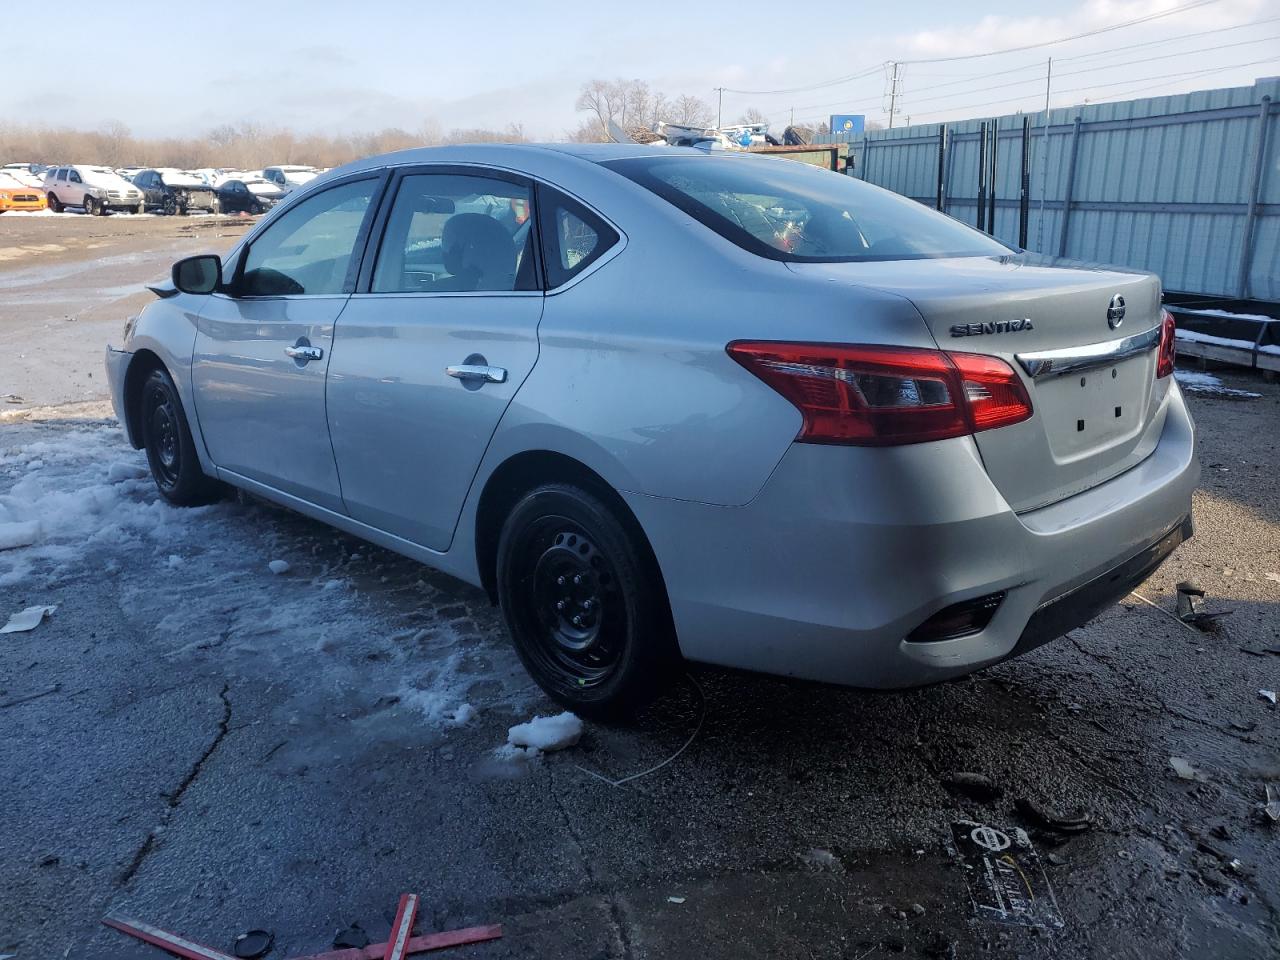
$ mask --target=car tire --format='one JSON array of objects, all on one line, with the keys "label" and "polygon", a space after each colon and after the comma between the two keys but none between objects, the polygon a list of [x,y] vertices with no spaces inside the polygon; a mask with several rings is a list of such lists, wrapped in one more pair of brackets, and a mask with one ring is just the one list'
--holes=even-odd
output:
[{"label": "car tire", "polygon": [[166,195],[163,200],[161,209],[164,215],[172,216],[177,214],[178,210],[178,205],[175,197]]},{"label": "car tire", "polygon": [[225,489],[222,483],[206,476],[203,472],[176,386],[166,370],[157,367],[146,376],[138,395],[137,421],[151,473],[161,496],[174,506],[196,506],[211,503],[221,498]]},{"label": "car tire", "polygon": [[98,210],[97,201],[91,196],[85,196],[82,201],[82,206],[85,214],[91,216],[98,215]]},{"label": "car tire", "polygon": [[500,533],[497,556],[497,589],[500,605],[521,662],[545,693],[568,709],[592,719],[622,719],[632,714],[660,692],[678,655],[665,590],[652,555],[634,521],[625,522],[598,493],[573,484],[554,483],[540,486],[524,495],[511,510]]},{"label": "car tire", "polygon": [[63,206],[60,200],[52,193],[47,193],[47,207],[55,213],[61,213],[63,210]]}]

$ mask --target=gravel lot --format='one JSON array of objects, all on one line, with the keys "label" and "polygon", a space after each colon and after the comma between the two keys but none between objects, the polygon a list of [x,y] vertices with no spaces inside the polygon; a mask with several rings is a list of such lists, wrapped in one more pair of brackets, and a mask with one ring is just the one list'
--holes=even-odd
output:
[{"label": "gravel lot", "polygon": [[[632,726],[588,725],[578,746],[528,763],[498,755],[510,725],[554,710],[520,670],[496,612],[477,591],[303,518],[249,499],[183,512],[161,505],[102,402],[101,347],[141,298],[134,288],[186,251],[226,248],[242,224],[147,217],[4,219],[1,252],[48,243],[63,248],[0,259],[0,390],[27,401],[0,405],[0,510],[43,518],[35,545],[0,552],[0,619],[33,603],[58,607],[36,631],[0,636],[0,768],[7,782],[0,840],[0,952],[24,960],[162,957],[98,923],[110,911],[136,917],[228,952],[237,933],[259,927],[275,932],[274,959],[320,952],[352,921],[382,941],[402,891],[421,893],[420,932],[501,922],[503,939],[450,952],[466,958],[1021,957],[1266,957],[1280,944],[1280,828],[1259,809],[1268,780],[1280,798],[1280,723],[1259,689],[1279,690],[1280,565],[1280,386],[1219,371],[1224,384],[1262,394],[1251,401],[1192,394],[1205,470],[1195,506],[1198,531],[1139,592],[1095,621],[1029,656],[961,681],[907,693],[875,694],[696,669]],[[1063,925],[1017,926],[977,915],[951,837],[957,820],[1028,832]],[[1174,619],[1175,583],[1187,578],[1207,590],[1206,610],[1230,611],[1209,634]],[[1090,822],[1077,834],[1038,825],[1026,804]],[[983,774],[1000,792],[981,796],[954,781],[957,773]]]}]

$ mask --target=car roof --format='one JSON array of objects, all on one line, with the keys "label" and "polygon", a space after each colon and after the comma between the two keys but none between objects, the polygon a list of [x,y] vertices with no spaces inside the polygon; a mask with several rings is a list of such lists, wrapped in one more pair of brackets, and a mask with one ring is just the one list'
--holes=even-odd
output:
[{"label": "car roof", "polygon": [[349,173],[389,165],[408,165],[416,163],[447,162],[518,162],[522,159],[533,161],[550,153],[595,163],[624,158],[650,156],[659,153],[664,156],[708,156],[708,150],[680,147],[651,147],[643,144],[525,143],[478,143],[414,148],[364,158],[334,170],[329,173]]}]

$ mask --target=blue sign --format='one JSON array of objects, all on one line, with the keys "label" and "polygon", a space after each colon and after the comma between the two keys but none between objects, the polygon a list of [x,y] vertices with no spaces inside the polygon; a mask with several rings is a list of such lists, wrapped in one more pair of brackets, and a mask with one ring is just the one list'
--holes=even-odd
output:
[{"label": "blue sign", "polygon": [[830,115],[830,129],[832,134],[859,134],[865,132],[865,115]]}]

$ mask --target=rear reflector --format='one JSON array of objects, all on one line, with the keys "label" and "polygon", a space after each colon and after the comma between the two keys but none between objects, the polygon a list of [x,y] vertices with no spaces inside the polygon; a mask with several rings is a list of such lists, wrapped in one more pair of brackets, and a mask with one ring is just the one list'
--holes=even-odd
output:
[{"label": "rear reflector", "polygon": [[924,349],[875,346],[740,341],[727,345],[729,355],[796,406],[804,418],[798,440],[815,443],[869,445],[898,445],[955,437],[1023,421],[1033,414],[1030,398],[1016,371],[996,357]]},{"label": "rear reflector", "polygon": [[929,618],[911,632],[906,639],[910,642],[937,642],[975,634],[986,628],[1005,596],[1005,592],[998,592],[948,606]]},{"label": "rear reflector", "polygon": [[1167,310],[1162,310],[1161,332],[1158,353],[1158,358],[1156,374],[1157,379],[1167,377],[1173,373],[1176,354],[1176,326],[1174,318]]}]

